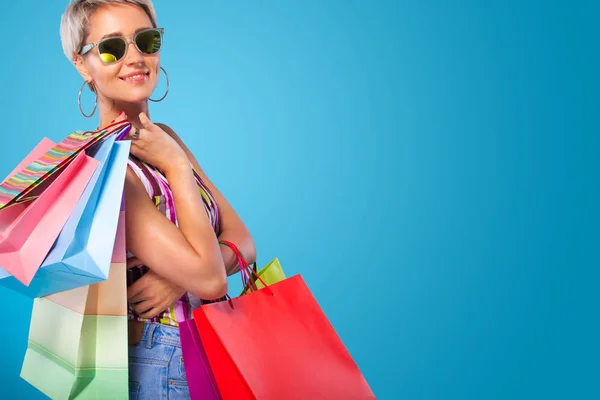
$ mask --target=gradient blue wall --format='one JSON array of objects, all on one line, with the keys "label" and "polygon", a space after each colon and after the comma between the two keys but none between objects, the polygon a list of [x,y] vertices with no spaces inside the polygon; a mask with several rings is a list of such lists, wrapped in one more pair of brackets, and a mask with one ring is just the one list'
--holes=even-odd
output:
[{"label": "gradient blue wall", "polygon": [[[598,398],[598,260],[598,57],[585,54],[598,51],[597,6],[543,1],[239,1],[155,0],[160,23],[166,30],[163,64],[172,78],[169,98],[152,108],[152,119],[170,123],[194,151],[204,169],[235,206],[255,236],[262,264],[278,255],[289,275],[301,272],[380,399]],[[6,175],[43,135],[58,141],[73,130],[97,126],[79,115],[76,98],[81,79],[62,54],[57,27],[67,1],[2,2],[0,16],[3,45],[1,112],[3,119],[1,174]],[[0,288],[0,303],[5,309],[0,329],[2,398],[43,398],[18,376],[27,339],[31,302]],[[91,96],[85,96],[84,107],[91,109]]]}]

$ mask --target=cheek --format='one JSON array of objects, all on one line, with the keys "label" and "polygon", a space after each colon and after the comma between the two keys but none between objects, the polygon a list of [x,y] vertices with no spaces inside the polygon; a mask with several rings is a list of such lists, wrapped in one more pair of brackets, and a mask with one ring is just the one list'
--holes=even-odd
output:
[{"label": "cheek", "polygon": [[157,57],[148,57],[146,64],[148,68],[152,71],[153,71],[154,79],[156,81],[161,72],[160,69],[160,60],[159,56],[155,56]]},{"label": "cheek", "polygon": [[115,68],[115,66],[106,66],[99,62],[92,65],[89,70],[92,76],[94,82],[96,86],[100,91],[107,90],[118,79],[118,68]]}]

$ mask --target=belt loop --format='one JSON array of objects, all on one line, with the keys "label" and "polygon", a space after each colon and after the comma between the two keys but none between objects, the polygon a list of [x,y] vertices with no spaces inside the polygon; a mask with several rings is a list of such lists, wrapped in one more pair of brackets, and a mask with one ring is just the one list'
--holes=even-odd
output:
[{"label": "belt loop", "polygon": [[148,326],[148,331],[146,335],[146,348],[149,349],[152,347],[153,342],[153,338],[154,332],[157,327],[158,324],[154,323],[149,323]]}]

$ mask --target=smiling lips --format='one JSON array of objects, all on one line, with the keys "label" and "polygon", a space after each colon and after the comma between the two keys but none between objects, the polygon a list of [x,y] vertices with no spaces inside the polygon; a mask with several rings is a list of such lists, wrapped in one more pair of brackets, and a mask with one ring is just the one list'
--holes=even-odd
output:
[{"label": "smiling lips", "polygon": [[149,71],[138,71],[133,73],[132,73],[119,77],[122,80],[128,83],[133,83],[135,84],[142,83],[146,82],[149,78]]}]

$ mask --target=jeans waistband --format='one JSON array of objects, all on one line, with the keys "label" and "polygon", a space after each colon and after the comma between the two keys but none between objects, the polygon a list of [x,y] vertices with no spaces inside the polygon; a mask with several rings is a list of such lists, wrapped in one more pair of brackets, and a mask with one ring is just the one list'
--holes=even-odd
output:
[{"label": "jeans waistband", "polygon": [[170,326],[153,322],[145,323],[143,335],[139,345],[151,348],[154,343],[177,346],[181,348],[179,329],[178,327]]}]

